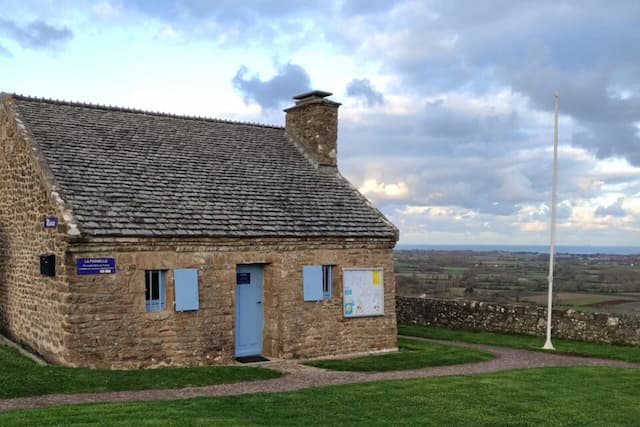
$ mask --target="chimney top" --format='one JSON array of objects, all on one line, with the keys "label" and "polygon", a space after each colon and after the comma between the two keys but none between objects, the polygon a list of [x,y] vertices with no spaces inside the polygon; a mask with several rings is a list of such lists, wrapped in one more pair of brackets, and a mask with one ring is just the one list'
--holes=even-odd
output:
[{"label": "chimney top", "polygon": [[338,108],[341,104],[331,100],[325,98],[329,96],[334,95],[330,92],[322,91],[318,90],[314,90],[307,92],[294,96],[293,99],[297,101],[294,106],[285,109],[284,111],[287,112],[292,109],[303,104],[320,103],[333,106]]},{"label": "chimney top", "polygon": [[331,92],[322,91],[318,90],[315,90],[308,92],[297,95],[292,98],[298,101],[302,101],[308,98],[325,98],[325,97],[333,95]]}]

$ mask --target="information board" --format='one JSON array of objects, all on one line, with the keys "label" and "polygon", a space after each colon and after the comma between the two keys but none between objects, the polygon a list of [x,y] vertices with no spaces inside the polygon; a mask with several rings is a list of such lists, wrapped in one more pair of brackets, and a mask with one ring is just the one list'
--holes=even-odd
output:
[{"label": "information board", "polygon": [[383,268],[349,268],[343,270],[343,311],[344,317],[380,316],[384,314],[384,299]]},{"label": "information board", "polygon": [[77,261],[77,274],[81,275],[96,274],[111,274],[115,273],[115,258],[78,258]]}]

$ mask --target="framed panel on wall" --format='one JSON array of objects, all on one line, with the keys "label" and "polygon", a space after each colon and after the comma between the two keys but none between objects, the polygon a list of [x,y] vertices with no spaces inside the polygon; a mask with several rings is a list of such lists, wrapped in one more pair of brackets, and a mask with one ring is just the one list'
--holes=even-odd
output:
[{"label": "framed panel on wall", "polygon": [[343,315],[348,318],[353,317],[378,316],[384,315],[384,276],[383,268],[345,268],[343,271]]}]

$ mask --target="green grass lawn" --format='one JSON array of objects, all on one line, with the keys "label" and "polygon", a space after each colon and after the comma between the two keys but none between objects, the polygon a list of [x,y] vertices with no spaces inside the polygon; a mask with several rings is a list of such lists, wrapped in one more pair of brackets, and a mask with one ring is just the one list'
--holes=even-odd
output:
[{"label": "green grass lawn", "polygon": [[507,426],[636,426],[640,417],[640,369],[592,367],[565,367],[516,370],[489,374],[378,382],[315,388],[283,393],[263,393],[249,395],[169,401],[73,405],[0,413],[0,426],[64,425],[133,425],[137,426],[200,425],[307,425],[334,425]]},{"label": "green grass lawn", "polygon": [[304,364],[326,369],[345,371],[385,371],[415,369],[427,367],[476,362],[494,358],[491,353],[484,351],[439,344],[423,342],[415,340],[400,338],[398,343],[399,352],[380,354],[354,358],[342,359],[332,359],[313,361]]},{"label": "green grass lawn", "polygon": [[[492,345],[533,350],[540,350],[545,341],[545,337],[538,337],[520,334],[508,334],[482,331],[456,330],[418,325],[399,325],[398,330],[400,335],[412,336],[448,340],[453,340]],[[640,347],[620,344],[603,344],[557,338],[551,338],[557,353],[577,354],[587,356],[615,359],[632,362],[640,362]]]},{"label": "green grass lawn", "polygon": [[77,368],[68,368],[57,366],[40,366],[22,355],[17,350],[0,344],[0,398],[22,397],[55,393],[70,393],[172,388],[207,385],[279,377],[280,373],[275,371],[256,367],[228,366],[146,369],[123,371]]}]

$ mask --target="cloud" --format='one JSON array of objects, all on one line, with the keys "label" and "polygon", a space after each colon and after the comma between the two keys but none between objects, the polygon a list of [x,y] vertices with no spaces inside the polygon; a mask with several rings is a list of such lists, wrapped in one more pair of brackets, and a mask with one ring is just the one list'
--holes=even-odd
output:
[{"label": "cloud", "polygon": [[144,0],[131,0],[122,3],[123,6],[134,8],[152,16],[170,21],[185,21],[194,22],[214,19],[233,24],[242,23],[257,22],[264,18],[270,18],[274,19],[307,10],[318,10],[321,2],[313,1],[301,2],[250,0],[220,0],[215,2],[198,0],[185,0],[178,2],[171,0],[158,0],[151,2]]},{"label": "cloud", "polygon": [[[525,131],[532,117],[520,109],[517,98],[502,105],[484,103],[483,99],[468,94],[467,98],[449,96],[425,103],[424,110],[394,113],[365,113],[354,118],[341,118],[339,133],[341,143],[339,147],[341,169],[361,188],[368,182],[371,189],[381,188],[382,183],[405,183],[407,191],[392,198],[370,191],[369,196],[377,202],[385,204],[387,211],[403,204],[416,206],[433,205],[458,207],[489,215],[504,217],[517,215],[525,206],[536,206],[540,215],[520,218],[520,222],[548,220],[548,207],[551,200],[552,130]],[[638,172],[631,168],[626,170],[616,163],[597,171],[598,159],[583,148],[564,146],[560,148],[559,210],[564,218],[569,218],[572,209],[570,201],[590,199],[602,195],[604,187],[638,179]]]},{"label": "cloud", "polygon": [[362,98],[368,106],[372,107],[376,105],[380,105],[384,104],[384,98],[381,92],[375,90],[367,78],[360,79],[354,78],[347,86],[347,95],[350,96]]},{"label": "cloud", "polygon": [[10,51],[1,45],[0,46],[0,56],[11,57],[12,55]]},{"label": "cloud", "polygon": [[262,109],[268,109],[279,108],[282,103],[289,102],[293,96],[309,91],[311,87],[309,75],[301,66],[294,64],[288,63],[278,68],[277,74],[268,80],[262,80],[256,75],[247,78],[248,69],[245,65],[241,66],[232,80],[233,86],[242,93],[245,103],[255,102],[260,105]]},{"label": "cloud", "polygon": [[[603,66],[577,72],[560,71],[555,65],[526,64],[532,75],[509,76],[510,82],[515,89],[527,94],[535,108],[551,111],[553,104],[551,95],[557,87],[560,91],[560,112],[573,118],[585,130],[572,132],[571,144],[587,148],[603,159],[618,156],[626,158],[632,164],[640,166],[640,152],[636,149],[640,141],[635,123],[640,115],[640,92],[635,96],[624,99],[613,96],[607,89],[613,82],[610,70]],[[631,84],[640,84],[639,80]]]},{"label": "cloud", "polygon": [[171,26],[188,37],[222,44],[243,45],[265,41],[270,46],[283,43],[299,43],[309,31],[304,31],[304,18],[309,16],[318,17],[325,16],[331,9],[333,5],[318,1],[289,2],[280,0],[267,1],[261,0],[220,0],[214,1],[192,0],[175,1],[171,0],[126,0],[116,2],[116,8],[127,12]]},{"label": "cloud", "polygon": [[101,2],[94,4],[91,9],[94,14],[101,17],[106,18],[112,18],[120,16],[122,12],[121,8],[113,3],[108,1],[101,1]]},{"label": "cloud", "polygon": [[13,39],[19,43],[22,47],[32,49],[54,49],[73,38],[73,33],[67,26],[57,27],[49,24],[41,20],[35,20],[25,25],[21,25],[11,20],[0,18],[0,32]]},{"label": "cloud", "polygon": [[[469,94],[454,94],[431,100],[414,102],[402,111],[395,112],[383,111],[367,112],[352,122],[347,121],[343,123],[343,130],[355,142],[345,149],[344,154],[357,155],[365,151],[371,155],[390,155],[397,154],[430,157],[442,155],[454,156],[458,158],[489,158],[507,153],[516,154],[524,150],[539,148],[539,143],[520,131],[526,119],[522,118],[517,106],[511,105],[497,107]],[[388,103],[387,108],[394,109],[394,105]]]},{"label": "cloud", "polygon": [[156,35],[157,39],[172,41],[177,41],[182,39],[182,34],[178,31],[171,25],[167,24],[162,27]]},{"label": "cloud", "polygon": [[342,12],[348,16],[351,15],[356,15],[360,16],[369,14],[385,12],[394,6],[394,1],[388,0],[350,0],[348,1],[342,2]]},{"label": "cloud", "polygon": [[593,1],[583,4],[567,1],[525,3],[498,1],[471,3],[463,7],[447,3],[398,1],[381,16],[342,15],[329,35],[333,41],[375,62],[386,74],[394,76],[406,90],[425,96],[460,90],[483,94],[501,87],[508,88],[528,99],[530,110],[549,113],[553,112],[553,92],[560,90],[560,113],[573,121],[574,126],[561,128],[560,132],[574,145],[587,148],[601,159],[617,156],[626,158],[632,164],[640,166],[640,138],[637,125],[640,109],[640,34],[636,29],[636,17],[640,15],[640,4],[636,1],[620,1],[610,5]]},{"label": "cloud", "polygon": [[365,181],[359,189],[360,192],[366,196],[377,200],[384,199],[400,199],[407,196],[408,190],[406,183],[402,182],[387,184],[380,182],[380,183],[374,178]]},{"label": "cloud", "polygon": [[626,216],[627,212],[623,207],[624,198],[619,198],[617,201],[607,206],[599,206],[596,210],[594,215],[602,217],[607,216],[622,217]]}]

